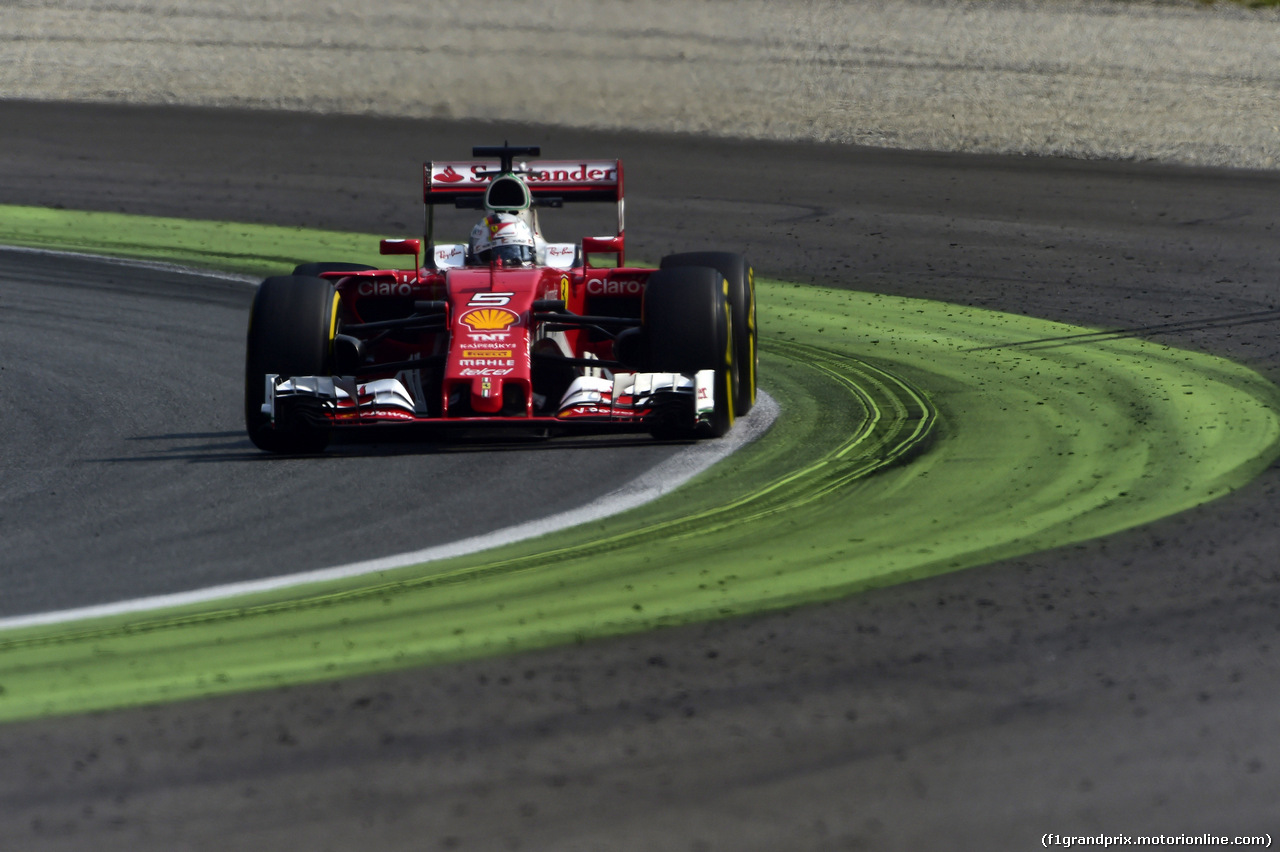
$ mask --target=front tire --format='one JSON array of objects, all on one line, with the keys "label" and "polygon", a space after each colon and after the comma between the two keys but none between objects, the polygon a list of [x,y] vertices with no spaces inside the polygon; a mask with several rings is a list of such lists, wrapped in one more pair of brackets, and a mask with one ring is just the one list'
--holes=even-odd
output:
[{"label": "front tire", "polygon": [[[728,432],[734,421],[733,390],[738,381],[733,339],[733,322],[728,297],[729,283],[717,270],[706,267],[678,267],[658,270],[649,276],[644,295],[642,328],[644,338],[646,370],[654,372],[691,373],[709,369],[714,371],[713,412],[701,432],[691,426],[682,437],[696,437],[699,433],[718,438]],[[658,436],[667,437],[682,430],[663,427]]]},{"label": "front tire", "polygon": [[336,332],[339,297],[333,282],[318,278],[302,276],[281,276],[266,279],[259,287],[250,314],[246,354],[245,381],[245,424],[250,439],[259,449],[282,454],[306,454],[321,452],[329,442],[329,430],[297,417],[278,419],[274,424],[263,410],[266,376],[272,373],[283,377],[331,375],[333,337]]},{"label": "front tire", "polygon": [[707,267],[717,270],[728,282],[733,325],[734,353],[738,374],[734,390],[734,412],[737,417],[745,416],[755,404],[757,394],[758,344],[755,286],[753,269],[744,256],[736,253],[703,251],[674,254],[663,258],[660,264],[661,269],[684,267]]}]

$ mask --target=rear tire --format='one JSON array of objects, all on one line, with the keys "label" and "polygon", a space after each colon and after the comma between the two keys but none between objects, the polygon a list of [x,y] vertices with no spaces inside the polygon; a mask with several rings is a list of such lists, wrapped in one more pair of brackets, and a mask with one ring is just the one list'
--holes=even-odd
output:
[{"label": "rear tire", "polygon": [[737,381],[736,361],[734,356],[732,315],[728,298],[729,284],[720,272],[709,267],[680,267],[656,270],[646,284],[643,307],[643,327],[646,370],[654,372],[692,373],[708,369],[715,371],[713,410],[709,423],[700,431],[691,423],[688,430],[662,428],[656,432],[661,438],[684,431],[683,437],[695,437],[702,434],[717,438],[728,432],[734,421],[733,389]]},{"label": "rear tire", "polygon": [[296,277],[318,277],[325,273],[338,272],[354,272],[375,270],[376,267],[364,264],[347,262],[314,262],[301,264],[295,267],[292,275]]},{"label": "rear tire", "polygon": [[734,390],[734,414],[740,417],[746,415],[755,404],[757,392],[758,353],[757,344],[756,301],[753,269],[744,256],[738,253],[705,251],[681,253],[664,257],[659,266],[663,269],[685,267],[707,267],[718,270],[729,283],[729,297],[732,313],[735,359],[738,375]]},{"label": "rear tire", "polygon": [[339,297],[333,282],[313,277],[281,276],[266,279],[259,287],[250,314],[246,354],[245,381],[245,423],[249,437],[258,448],[271,452],[286,454],[320,453],[329,443],[329,430],[296,417],[274,423],[261,411],[265,398],[265,376],[275,374],[283,377],[331,375],[333,337],[336,331]]}]

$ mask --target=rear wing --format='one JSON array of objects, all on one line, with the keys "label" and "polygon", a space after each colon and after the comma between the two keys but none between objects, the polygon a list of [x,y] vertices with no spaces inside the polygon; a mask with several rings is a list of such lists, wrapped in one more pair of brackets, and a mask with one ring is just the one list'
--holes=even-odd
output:
[{"label": "rear wing", "polygon": [[[534,164],[519,164],[513,172],[525,181],[535,202],[541,206],[557,206],[561,203],[576,202],[621,202],[623,198],[623,169],[620,160],[592,161],[540,161]],[[424,202],[428,205],[463,202],[460,206],[469,206],[466,202],[471,199],[482,201],[491,179],[501,174],[500,163],[494,160],[469,160],[465,161],[429,162],[424,164]]]},{"label": "rear wing", "polygon": [[566,203],[593,202],[614,202],[617,206],[617,233],[613,236],[583,238],[583,261],[590,266],[589,254],[616,254],[618,266],[624,265],[624,193],[623,168],[621,160],[542,160],[532,163],[513,163],[514,157],[527,152],[537,157],[538,148],[508,148],[476,149],[473,154],[497,154],[501,159],[478,159],[459,161],[434,161],[425,163],[423,169],[423,190],[427,216],[426,243],[432,246],[433,208],[441,204],[451,204],[460,208],[484,209],[488,190],[495,177],[513,175],[528,188],[528,200],[532,206],[557,208]]}]

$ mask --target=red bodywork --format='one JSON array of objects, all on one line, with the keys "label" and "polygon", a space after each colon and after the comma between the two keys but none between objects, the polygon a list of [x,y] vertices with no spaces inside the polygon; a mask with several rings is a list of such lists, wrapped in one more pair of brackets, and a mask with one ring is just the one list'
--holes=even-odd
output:
[{"label": "red bodywork", "polygon": [[[622,407],[581,407],[577,410],[537,414],[535,408],[534,365],[535,351],[553,357],[563,351],[550,340],[545,328],[556,323],[538,318],[535,301],[561,301],[570,314],[639,318],[644,285],[652,270],[640,268],[505,268],[493,267],[326,273],[324,277],[336,280],[341,299],[341,323],[376,323],[383,318],[406,315],[412,302],[443,302],[443,322],[439,327],[399,330],[372,344],[367,353],[376,364],[395,364],[398,368],[359,376],[362,382],[395,376],[413,361],[423,362],[422,374],[439,374],[425,384],[428,410],[409,416],[400,408],[375,406],[365,401],[344,400],[333,414],[333,425],[352,425],[376,422],[427,422],[524,418],[530,422],[564,423],[569,420],[638,421],[649,412]],[[574,358],[595,358],[607,363],[615,358],[612,338],[580,327],[565,327],[558,331]],[[428,368],[429,364],[442,365],[442,370]]]},{"label": "red bodywork", "polygon": [[[425,239],[384,240],[382,254],[414,255],[412,270],[351,270],[349,264],[316,264],[333,268],[310,273],[333,281],[337,292],[329,328],[331,374],[294,376],[263,367],[266,390],[261,407],[251,391],[246,402],[252,436],[258,406],[274,426],[282,412],[286,423],[299,416],[316,427],[352,427],[383,424],[493,424],[618,428],[655,431],[671,421],[691,429],[709,404],[710,388],[698,374],[638,373],[635,346],[640,337],[645,289],[654,269],[625,267],[622,164],[618,160],[513,162],[516,156],[539,153],[537,148],[474,148],[474,155],[500,158],[424,164]],[[434,208],[443,204],[466,210],[515,211],[529,224],[537,248],[538,262],[532,266],[461,265],[475,259],[465,246],[433,244]],[[617,205],[616,234],[583,238],[578,244],[549,244],[541,238],[535,209],[600,201]],[[592,265],[603,254],[608,266]],[[285,449],[313,444],[296,441]]]}]

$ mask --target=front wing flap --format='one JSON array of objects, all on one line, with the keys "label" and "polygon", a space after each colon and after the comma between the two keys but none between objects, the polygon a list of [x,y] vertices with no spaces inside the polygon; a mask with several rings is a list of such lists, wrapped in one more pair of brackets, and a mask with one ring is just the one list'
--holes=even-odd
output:
[{"label": "front wing flap", "polygon": [[544,416],[489,416],[443,417],[427,415],[424,402],[415,398],[413,386],[407,376],[361,381],[353,377],[306,376],[296,377],[266,376],[263,412],[275,423],[301,417],[313,425],[335,428],[403,424],[461,424],[498,423],[507,425],[626,426],[644,429],[667,426],[687,428],[710,419],[714,404],[714,371],[706,370],[695,373],[618,373],[613,379],[584,377],[574,381],[552,413]]}]

